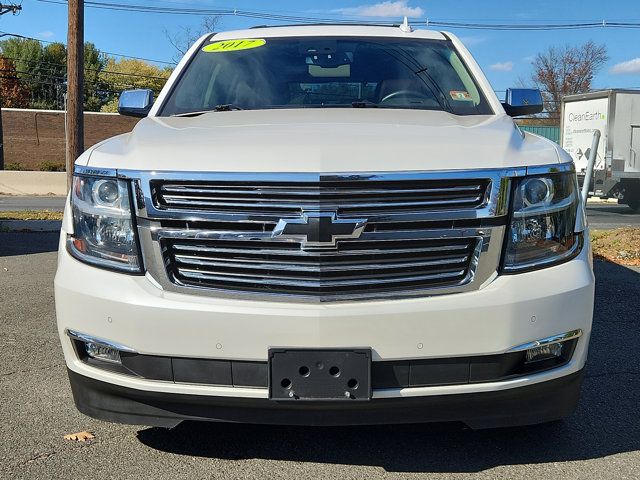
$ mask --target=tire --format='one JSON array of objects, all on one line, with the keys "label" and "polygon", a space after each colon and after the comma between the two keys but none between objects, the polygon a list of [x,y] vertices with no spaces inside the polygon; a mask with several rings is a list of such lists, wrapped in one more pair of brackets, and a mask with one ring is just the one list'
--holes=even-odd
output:
[{"label": "tire", "polygon": [[627,204],[633,211],[637,213],[640,212],[640,198],[635,197],[627,200]]}]

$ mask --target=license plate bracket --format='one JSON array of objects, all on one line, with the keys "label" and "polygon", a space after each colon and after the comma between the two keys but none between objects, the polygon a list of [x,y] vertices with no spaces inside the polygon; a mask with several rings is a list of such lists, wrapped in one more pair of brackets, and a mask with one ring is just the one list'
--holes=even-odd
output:
[{"label": "license plate bracket", "polygon": [[371,399],[371,348],[335,349],[306,349],[272,348],[269,351],[269,399],[281,401],[366,401]]}]

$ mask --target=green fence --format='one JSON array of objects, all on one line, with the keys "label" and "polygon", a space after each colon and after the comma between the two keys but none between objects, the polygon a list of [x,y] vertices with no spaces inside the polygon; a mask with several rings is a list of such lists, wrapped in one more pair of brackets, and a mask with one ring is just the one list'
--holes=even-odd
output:
[{"label": "green fence", "polygon": [[530,132],[544,137],[558,143],[560,142],[560,128],[557,126],[545,126],[523,125],[519,125],[521,130]]}]

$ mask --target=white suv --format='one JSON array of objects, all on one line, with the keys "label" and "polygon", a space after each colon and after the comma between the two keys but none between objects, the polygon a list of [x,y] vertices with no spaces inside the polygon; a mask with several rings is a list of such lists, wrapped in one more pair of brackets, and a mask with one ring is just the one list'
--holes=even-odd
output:
[{"label": "white suv", "polygon": [[133,131],[93,146],[79,158],[62,228],[55,288],[58,326],[76,406],[89,416],[119,422],[170,427],[186,419],[285,424],[329,425],[443,421],[462,421],[474,428],[537,423],[565,417],[576,407],[591,329],[594,288],[588,233],[571,158],[553,142],[519,130],[510,117],[542,110],[538,90],[509,90],[502,105],[466,48],[452,34],[411,29],[407,24],[398,27],[329,25],[261,28],[206,35],[193,46],[175,70],[155,103],[149,91],[129,91],[121,96],[120,113],[144,117]]}]

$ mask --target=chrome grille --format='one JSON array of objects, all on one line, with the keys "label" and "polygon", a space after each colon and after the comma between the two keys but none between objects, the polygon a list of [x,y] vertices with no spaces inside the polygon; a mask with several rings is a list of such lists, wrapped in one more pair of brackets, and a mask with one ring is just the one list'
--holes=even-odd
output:
[{"label": "chrome grille", "polygon": [[478,288],[496,273],[504,234],[510,176],[520,174],[510,169],[473,171],[320,174],[316,173],[242,173],[136,172],[128,175],[135,180],[138,226],[147,273],[166,291],[235,298],[314,302],[398,298],[470,291]]},{"label": "chrome grille", "polygon": [[236,181],[200,182],[168,181],[164,180],[152,181],[151,188],[155,206],[159,209],[190,210],[239,213],[247,214],[256,213],[263,215],[269,213],[284,215],[297,215],[304,211],[330,209],[340,215],[367,215],[383,213],[408,211],[415,212],[448,209],[474,209],[486,202],[490,181],[487,179],[427,180],[401,181],[360,180],[354,181],[345,180],[337,181],[328,178],[318,182],[293,182],[274,181],[248,184]]},{"label": "chrome grille", "polygon": [[175,238],[160,241],[169,274],[173,281],[181,285],[222,290],[277,294],[329,297],[343,296],[352,298],[390,292],[458,285],[468,280],[474,263],[478,259],[482,238],[421,239],[407,240],[365,240],[338,242],[337,250],[305,252],[297,242],[286,243],[248,240],[234,241],[215,239],[186,239]]}]

